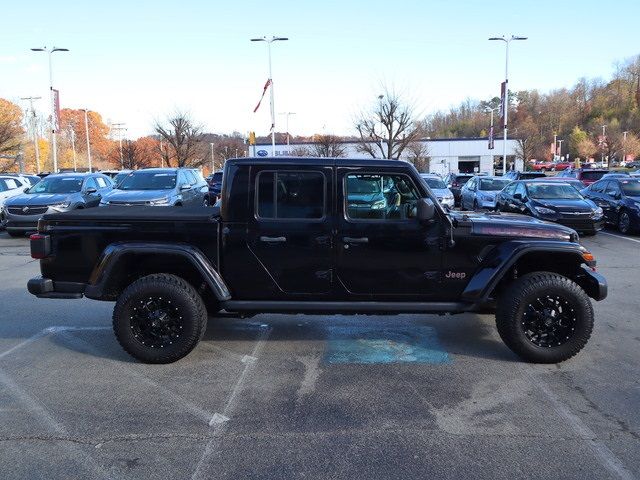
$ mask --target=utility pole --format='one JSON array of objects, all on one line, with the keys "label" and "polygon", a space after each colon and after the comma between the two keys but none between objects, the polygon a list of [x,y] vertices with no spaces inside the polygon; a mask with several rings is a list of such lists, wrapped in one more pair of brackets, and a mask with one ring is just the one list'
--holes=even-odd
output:
[{"label": "utility pole", "polygon": [[38,135],[36,129],[36,115],[35,110],[33,105],[33,101],[37,100],[42,98],[38,96],[39,97],[24,97],[20,99],[24,100],[28,100],[30,104],[30,110],[29,123],[34,143],[34,148],[36,165],[36,169],[37,173],[41,173],[40,164],[39,150],[38,139]]},{"label": "utility pole", "polygon": [[92,164],[90,144],[89,128],[88,115],[88,109],[85,108],[84,111],[85,125],[85,129],[87,149],[87,156],[89,172],[91,173],[92,171]]},{"label": "utility pole", "polygon": [[602,144],[601,161],[602,167],[604,167],[604,154],[606,138],[606,125],[603,125],[602,128],[602,141],[601,146]]},{"label": "utility pole", "polygon": [[74,172],[78,171],[77,170],[77,162],[75,144],[75,132],[73,126],[71,126],[70,133],[71,140],[72,146],[73,158],[73,162]]},{"label": "utility pole", "polygon": [[528,37],[523,37],[511,35],[512,36],[508,38],[504,36],[500,37],[492,37],[488,40],[494,41],[496,40],[505,42],[506,48],[505,75],[505,89],[503,109],[504,114],[503,121],[503,176],[507,171],[507,147],[508,125],[509,90],[508,77],[509,53],[509,45],[512,40],[526,40]]},{"label": "utility pole", "polygon": [[122,122],[118,122],[120,123],[114,123],[110,126],[113,128],[111,129],[117,131],[119,134],[119,144],[120,158],[121,168],[124,168],[123,152],[122,145],[122,138],[123,140],[122,132],[127,130],[125,127],[126,124]]},{"label": "utility pole", "polygon": [[623,134],[623,151],[622,162],[626,162],[626,140],[628,132],[629,131],[624,131]]},{"label": "utility pole", "polygon": [[211,149],[211,170],[212,174],[215,173],[215,167],[214,148],[214,143],[212,142],[210,143]]}]

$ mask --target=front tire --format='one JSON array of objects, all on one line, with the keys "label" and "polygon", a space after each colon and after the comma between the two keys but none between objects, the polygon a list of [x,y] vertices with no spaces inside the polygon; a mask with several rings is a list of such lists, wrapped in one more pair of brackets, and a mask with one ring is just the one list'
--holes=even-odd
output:
[{"label": "front tire", "polygon": [[557,363],[573,357],[586,345],[593,329],[594,315],[590,300],[582,288],[568,278],[552,272],[536,272],[522,276],[510,285],[502,295],[497,307],[496,318],[496,325],[501,338],[510,349],[524,360],[535,363]]},{"label": "front tire", "polygon": [[184,357],[193,350],[204,334],[207,323],[207,311],[202,298],[191,285],[181,278],[170,274],[153,274],[139,279],[127,287],[119,296],[113,314],[113,326],[116,337],[122,348],[135,358],[145,363],[161,364],[174,362]]}]

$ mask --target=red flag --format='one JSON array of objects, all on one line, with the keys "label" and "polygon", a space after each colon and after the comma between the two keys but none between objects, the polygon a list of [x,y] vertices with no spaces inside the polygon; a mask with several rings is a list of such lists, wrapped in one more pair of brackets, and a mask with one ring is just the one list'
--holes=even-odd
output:
[{"label": "red flag", "polygon": [[265,94],[270,85],[271,85],[272,81],[271,79],[268,79],[264,86],[262,95],[258,103],[254,109],[253,112],[254,113],[257,111],[261,104],[262,99],[263,99]]}]

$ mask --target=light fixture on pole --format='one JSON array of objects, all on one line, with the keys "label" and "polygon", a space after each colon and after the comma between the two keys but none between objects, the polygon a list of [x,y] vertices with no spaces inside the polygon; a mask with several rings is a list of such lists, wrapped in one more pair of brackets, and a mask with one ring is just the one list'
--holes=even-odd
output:
[{"label": "light fixture on pole", "polygon": [[33,105],[33,101],[36,100],[41,99],[41,97],[24,97],[20,100],[27,100],[30,102],[30,106],[29,123],[32,135],[33,135],[34,147],[36,166],[37,173],[40,173],[40,162],[39,153],[38,136],[36,126],[36,115],[35,110]]},{"label": "light fixture on pole", "polygon": [[53,167],[54,173],[58,171],[57,160],[57,142],[56,135],[58,126],[56,121],[58,121],[56,107],[53,84],[52,63],[52,54],[55,52],[68,52],[69,50],[65,48],[53,47],[49,48],[45,47],[39,48],[31,48],[32,51],[41,52],[48,52],[49,66],[50,102],[51,102],[51,121],[52,143],[52,151]]},{"label": "light fixture on pole", "polygon": [[269,38],[265,37],[251,39],[252,42],[267,42],[269,75],[270,95],[270,110],[271,118],[272,156],[275,156],[275,120],[274,97],[274,87],[272,75],[271,48],[271,43],[278,41],[287,41],[288,37],[277,37],[273,36]]},{"label": "light fixture on pole", "polygon": [[505,75],[504,91],[503,110],[503,175],[507,172],[507,144],[508,122],[509,89],[508,82],[509,47],[509,43],[514,40],[526,40],[528,37],[524,37],[511,35],[510,37],[492,37],[488,40],[495,41],[501,41],[505,42],[506,48]]},{"label": "light fixture on pole", "polygon": [[289,116],[294,114],[295,116],[296,112],[281,112],[280,115],[285,115],[286,117],[286,134],[287,148],[287,152],[290,156],[290,144],[289,123]]},{"label": "light fixture on pole", "polygon": [[89,172],[91,173],[92,171],[91,146],[90,148],[89,124],[88,117],[88,109],[84,108],[86,109],[83,109],[84,113],[85,125],[85,129],[87,149],[87,156]]}]

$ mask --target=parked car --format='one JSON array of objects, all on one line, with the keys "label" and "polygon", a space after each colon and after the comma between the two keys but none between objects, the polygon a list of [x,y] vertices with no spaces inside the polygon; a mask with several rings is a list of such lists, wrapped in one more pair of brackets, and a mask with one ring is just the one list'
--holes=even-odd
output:
[{"label": "parked car", "polygon": [[539,171],[541,172],[529,171],[524,172],[520,171],[511,170],[501,177],[512,181],[519,180],[523,180],[537,178],[546,178],[545,172]]},{"label": "parked car", "polygon": [[2,174],[0,177],[0,229],[4,229],[6,222],[6,217],[4,209],[5,200],[14,197],[23,193],[25,188],[29,187],[29,184],[26,179],[22,179],[15,177]]},{"label": "parked car", "polygon": [[154,206],[176,206],[205,205],[208,188],[201,175],[197,179],[193,169],[183,168],[150,168],[131,172],[110,192],[101,199],[100,206],[118,205],[129,206],[141,205]]},{"label": "parked car", "polygon": [[603,169],[586,169],[568,169],[561,172],[557,174],[556,178],[574,178],[580,181],[587,186],[601,179],[605,174],[609,173],[609,170]]},{"label": "parked car", "polygon": [[222,188],[223,172],[219,171],[215,172],[207,177],[208,188],[209,204],[214,205],[220,197]]},{"label": "parked car", "polygon": [[[128,353],[146,363],[171,363],[189,354],[203,337],[208,318],[223,310],[237,317],[271,313],[330,315],[341,314],[461,313],[466,312],[496,313],[498,334],[513,351],[529,362],[556,363],[576,355],[587,343],[595,321],[592,301],[607,297],[607,280],[595,270],[595,257],[578,243],[578,234],[570,228],[520,215],[444,211],[412,165],[394,160],[278,157],[231,159],[225,165],[225,191],[220,208],[166,209],[114,207],[47,215],[31,240],[31,255],[40,260],[41,275],[28,281],[28,292],[43,298],[86,298],[115,302],[112,322],[116,339]],[[352,207],[351,199],[369,191],[395,198],[387,216],[375,201],[365,207]],[[92,316],[100,316],[102,309],[93,309]],[[123,235],[122,223],[129,227]]]},{"label": "parked car", "polygon": [[545,178],[533,179],[528,180],[528,182],[559,182],[564,183],[570,185],[576,189],[576,190],[580,191],[585,188],[584,184],[578,180],[574,178],[566,177],[550,176]]},{"label": "parked car", "polygon": [[620,178],[627,178],[627,179],[631,177],[631,173],[624,171],[620,171],[618,172],[614,172],[608,173],[602,176],[601,179]]},{"label": "parked car", "polygon": [[640,167],[640,160],[636,160],[631,162],[626,163],[626,168],[633,169],[639,169]]},{"label": "parked car", "polygon": [[496,195],[506,186],[512,181],[508,178],[493,176],[476,176],[467,182],[461,190],[461,206],[462,210],[469,209],[475,210],[480,209],[495,209],[496,203]]},{"label": "parked car", "polygon": [[446,185],[441,177],[435,174],[419,174],[436,196],[439,203],[443,206],[449,208],[454,208],[455,205],[453,193],[451,191]]},{"label": "parked car", "polygon": [[46,213],[67,211],[94,207],[98,205],[102,196],[106,195],[112,188],[112,184],[109,178],[99,173],[93,174],[67,173],[49,175],[33,186],[29,187],[25,192],[9,199],[5,203],[6,229],[10,236],[21,236],[28,232],[32,232],[36,230],[38,220]]},{"label": "parked car", "polygon": [[580,192],[568,184],[557,181],[553,182],[534,180],[532,181],[516,181],[511,183],[498,194],[496,201],[496,209],[502,212],[518,213],[531,216],[542,220],[555,222],[569,227],[583,234],[594,234],[604,227],[603,210],[592,201],[583,197]]},{"label": "parked car", "polygon": [[40,177],[36,175],[27,174],[21,173],[0,173],[1,176],[6,176],[16,178],[20,180],[20,181],[28,186],[31,186],[40,181]]},{"label": "parked car", "polygon": [[615,226],[623,233],[637,232],[640,228],[640,179],[631,178],[627,179],[613,178],[609,179],[603,179],[590,185],[589,187],[582,190],[583,195],[593,201],[604,210],[604,219],[606,223]]},{"label": "parked car", "polygon": [[474,174],[458,173],[450,173],[445,176],[444,181],[445,184],[454,195],[454,206],[460,206],[461,196],[461,189],[470,179],[474,177]]}]

